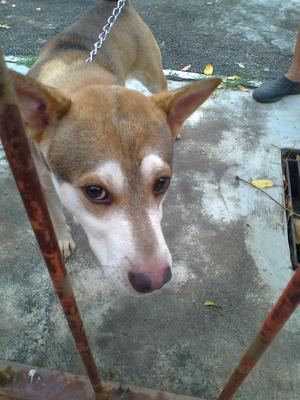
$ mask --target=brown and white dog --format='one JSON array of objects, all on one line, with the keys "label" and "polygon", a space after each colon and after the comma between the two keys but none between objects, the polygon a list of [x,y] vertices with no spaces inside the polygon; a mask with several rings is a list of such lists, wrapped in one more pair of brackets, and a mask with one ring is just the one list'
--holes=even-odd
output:
[{"label": "brown and white dog", "polygon": [[[217,78],[205,80],[173,92],[167,92],[167,83],[163,73],[159,48],[149,28],[141,19],[128,1],[99,54],[90,65],[84,62],[101,27],[105,24],[116,2],[103,0],[91,12],[47,43],[38,59],[26,77],[12,72],[15,87],[21,111],[31,143],[53,222],[63,254],[67,258],[75,248],[69,229],[62,211],[62,203],[82,226],[87,236],[91,248],[107,273],[123,288],[140,293],[147,293],[160,288],[171,279],[171,257],[161,229],[162,205],[171,179],[173,144],[186,118],[206,100],[221,81]],[[147,96],[124,87],[125,80],[131,77],[139,79],[154,95]]]}]

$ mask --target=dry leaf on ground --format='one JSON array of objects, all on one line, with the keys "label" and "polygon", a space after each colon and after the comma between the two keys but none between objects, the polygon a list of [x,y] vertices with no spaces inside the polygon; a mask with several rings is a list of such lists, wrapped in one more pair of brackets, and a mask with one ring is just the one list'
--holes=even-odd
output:
[{"label": "dry leaf on ground", "polygon": [[270,188],[274,186],[274,181],[269,179],[254,179],[256,180],[251,180],[251,183],[254,187],[262,189],[265,188]]},{"label": "dry leaf on ground", "polygon": [[242,85],[239,85],[239,87],[240,91],[245,92],[251,92],[251,89],[246,87]]},{"label": "dry leaf on ground", "polygon": [[181,69],[181,71],[187,71],[191,69],[191,64],[190,64],[186,66]]},{"label": "dry leaf on ground", "polygon": [[205,300],[207,301],[204,301],[203,305],[206,307],[218,307],[218,306],[215,302],[210,300]]},{"label": "dry leaf on ground", "polygon": [[8,24],[2,23],[0,23],[0,29],[10,29],[11,28]]},{"label": "dry leaf on ground", "polygon": [[296,240],[296,244],[300,244],[300,219],[294,219],[295,232]]},{"label": "dry leaf on ground", "polygon": [[229,76],[228,75],[227,80],[234,80],[232,81],[237,80],[238,80],[241,78],[237,75],[233,75],[235,76]]},{"label": "dry leaf on ground", "polygon": [[214,68],[212,64],[208,64],[204,69],[204,74],[209,76],[213,74]]}]

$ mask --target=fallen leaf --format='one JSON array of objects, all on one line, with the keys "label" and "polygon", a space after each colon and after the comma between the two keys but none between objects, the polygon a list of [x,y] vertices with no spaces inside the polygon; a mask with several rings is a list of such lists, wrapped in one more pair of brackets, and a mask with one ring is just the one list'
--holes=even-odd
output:
[{"label": "fallen leaf", "polygon": [[15,8],[17,6],[14,4],[12,4],[12,7]]},{"label": "fallen leaf", "polygon": [[251,183],[254,187],[262,189],[265,188],[270,188],[274,186],[274,184],[273,180],[265,179],[258,179],[256,180],[251,180]]},{"label": "fallen leaf", "polygon": [[41,7],[37,7],[36,10],[37,11],[41,11]]},{"label": "fallen leaf", "polygon": [[224,87],[224,86],[223,82],[219,84],[217,88],[219,89],[223,89]]},{"label": "fallen leaf", "polygon": [[242,69],[246,68],[245,67],[245,65],[241,63],[236,64]]},{"label": "fallen leaf", "polygon": [[5,0],[1,0],[1,4],[7,4],[7,1]]},{"label": "fallen leaf", "polygon": [[214,69],[212,64],[208,64],[204,69],[204,74],[209,76],[213,74]]},{"label": "fallen leaf", "polygon": [[0,23],[0,29],[10,29],[11,28],[8,24],[2,23]]},{"label": "fallen leaf", "polygon": [[237,80],[238,80],[241,78],[237,75],[233,75],[235,76],[229,76],[228,75],[227,80],[234,80],[232,81]]},{"label": "fallen leaf", "polygon": [[246,87],[242,85],[239,85],[239,89],[243,92],[251,92],[251,89]]},{"label": "fallen leaf", "polygon": [[294,219],[295,232],[296,240],[296,244],[300,244],[300,219]]},{"label": "fallen leaf", "polygon": [[165,46],[165,41],[163,41],[160,45],[161,47]]},{"label": "fallen leaf", "polygon": [[190,64],[186,66],[181,69],[181,71],[187,71],[191,69],[191,64]]},{"label": "fallen leaf", "polygon": [[207,300],[202,304],[206,307],[218,307],[218,306],[215,302],[210,300]]}]

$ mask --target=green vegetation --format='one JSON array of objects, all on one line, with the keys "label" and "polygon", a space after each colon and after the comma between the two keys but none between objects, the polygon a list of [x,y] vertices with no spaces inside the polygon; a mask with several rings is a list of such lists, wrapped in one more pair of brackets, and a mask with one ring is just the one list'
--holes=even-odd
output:
[{"label": "green vegetation", "polygon": [[22,58],[17,61],[18,66],[19,65],[23,65],[29,68],[31,68],[33,64],[34,64],[37,59],[37,55],[33,55],[31,56]]}]

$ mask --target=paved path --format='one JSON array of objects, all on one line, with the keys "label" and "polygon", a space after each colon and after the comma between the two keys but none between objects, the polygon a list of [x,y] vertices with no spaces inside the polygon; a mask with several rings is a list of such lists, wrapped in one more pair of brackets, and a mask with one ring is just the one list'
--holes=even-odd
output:
[{"label": "paved path", "polygon": [[[246,67],[242,72],[247,76],[263,79],[276,76],[287,68],[294,44],[297,27],[300,17],[300,11],[297,0],[243,0],[239,1],[227,0],[174,0],[170,1],[152,0],[133,0],[132,2],[151,27],[161,47],[166,68],[180,69],[191,63],[193,71],[198,72],[208,63],[213,63],[217,74],[233,75],[241,72],[237,64],[242,62]],[[60,31],[98,2],[93,0],[8,0],[6,5],[0,4],[0,21],[11,25],[11,30],[0,29],[0,41],[7,55],[33,55],[50,36]]]}]

